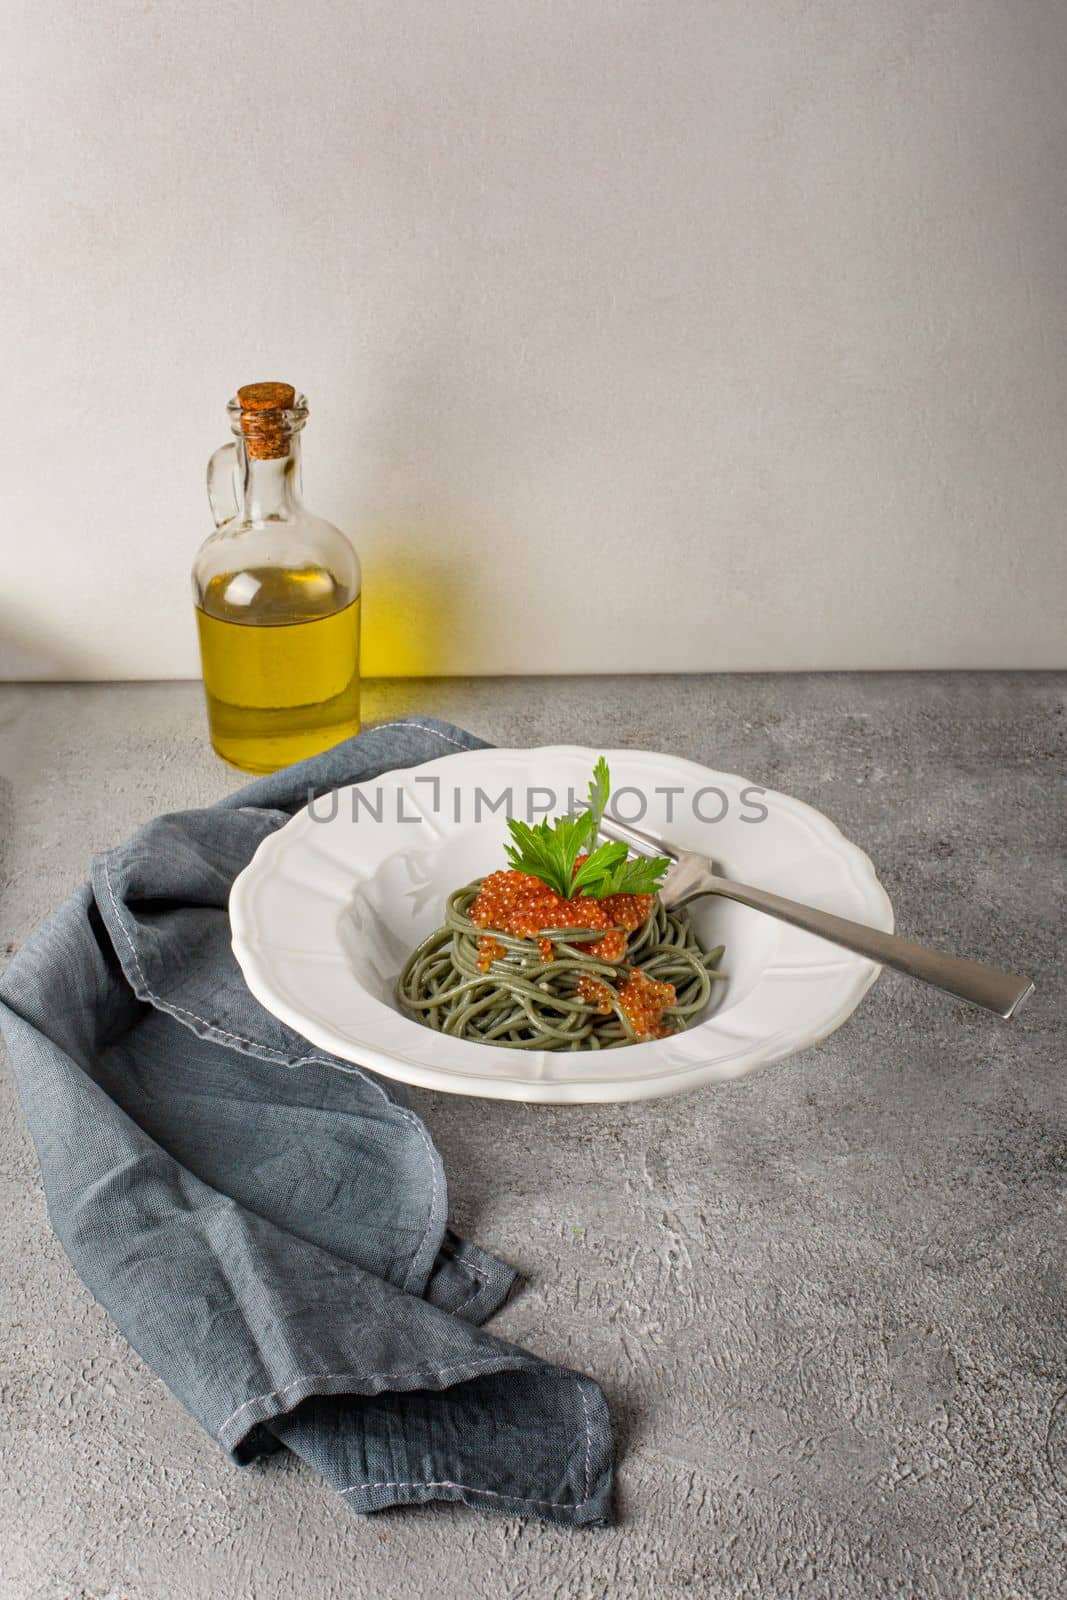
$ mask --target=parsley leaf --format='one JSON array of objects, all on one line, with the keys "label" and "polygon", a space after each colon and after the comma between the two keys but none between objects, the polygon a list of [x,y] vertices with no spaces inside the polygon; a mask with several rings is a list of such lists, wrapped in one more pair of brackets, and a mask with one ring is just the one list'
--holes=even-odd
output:
[{"label": "parsley leaf", "polygon": [[626,860],[628,852],[626,844],[620,841],[610,841],[595,847],[574,877],[574,893],[586,892],[597,898],[602,897],[597,885]]},{"label": "parsley leaf", "polygon": [[638,857],[633,859],[623,859],[585,891],[598,899],[617,894],[655,894],[660,886],[660,881],[671,863],[668,857]]},{"label": "parsley leaf", "polygon": [[[597,760],[589,790],[588,809],[577,817],[559,817],[551,825],[546,819],[533,826],[516,818],[507,820],[513,842],[505,848],[511,868],[536,877],[567,899],[581,893],[597,899],[614,894],[654,894],[670,862],[662,857],[628,859],[628,846],[619,840],[596,844],[601,819],[610,795],[610,773],[603,755]],[[577,858],[587,849],[587,858],[576,871]]]},{"label": "parsley leaf", "polygon": [[595,844],[600,825],[601,818],[610,796],[610,773],[605,758],[601,756],[594,767],[593,778],[590,784],[586,816],[589,844]]},{"label": "parsley leaf", "polygon": [[518,819],[509,819],[508,824],[514,843],[507,847],[507,858],[514,869],[537,877],[565,898],[570,898],[574,891],[573,880],[575,862],[585,843],[588,831],[586,819],[584,814],[581,818],[560,818],[551,826],[546,819],[533,827]]}]

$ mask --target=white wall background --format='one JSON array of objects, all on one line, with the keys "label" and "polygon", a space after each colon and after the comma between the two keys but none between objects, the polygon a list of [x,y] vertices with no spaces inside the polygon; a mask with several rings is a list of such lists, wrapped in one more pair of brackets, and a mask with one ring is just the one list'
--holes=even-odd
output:
[{"label": "white wall background", "polygon": [[0,675],[54,677],[194,676],[198,668],[186,573],[208,524],[203,462],[226,435],[223,405],[240,382],[281,377],[309,393],[304,482],[309,503],[353,532],[366,566],[368,672],[1063,665],[1067,565],[1067,9],[1062,0],[348,0],[2,0],[3,503],[0,509]]}]

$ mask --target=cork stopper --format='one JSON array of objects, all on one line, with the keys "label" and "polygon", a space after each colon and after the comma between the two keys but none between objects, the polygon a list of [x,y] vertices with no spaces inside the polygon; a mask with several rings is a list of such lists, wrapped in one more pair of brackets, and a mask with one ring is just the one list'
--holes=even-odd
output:
[{"label": "cork stopper", "polygon": [[248,456],[253,459],[274,459],[286,457],[290,452],[290,423],[286,413],[294,406],[296,395],[292,385],[276,382],[261,382],[243,386],[237,390],[241,429],[245,437]]}]

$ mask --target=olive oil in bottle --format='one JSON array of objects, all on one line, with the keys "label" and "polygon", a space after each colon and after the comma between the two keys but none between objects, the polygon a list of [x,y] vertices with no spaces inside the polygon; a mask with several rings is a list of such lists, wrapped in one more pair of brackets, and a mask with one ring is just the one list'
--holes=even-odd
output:
[{"label": "olive oil in bottle", "polygon": [[299,435],[308,414],[305,400],[286,384],[256,384],[243,387],[229,407],[237,442],[218,451],[209,465],[208,490],[218,529],[200,549],[194,568],[193,583],[211,741],[219,756],[243,770],[263,773],[317,753],[359,731],[360,572],[354,550],[340,530],[308,513],[300,498]]}]

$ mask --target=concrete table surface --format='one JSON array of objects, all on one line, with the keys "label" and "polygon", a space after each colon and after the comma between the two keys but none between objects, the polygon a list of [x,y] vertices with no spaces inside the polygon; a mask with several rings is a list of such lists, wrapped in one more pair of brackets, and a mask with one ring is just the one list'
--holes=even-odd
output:
[{"label": "concrete table surface", "polygon": [[[75,1276],[48,1228],[35,1160],[6,1067],[0,1081],[0,1600],[325,1600],[623,1596],[1048,1598],[1061,1591],[1067,1499],[1067,1376],[1063,1316],[1065,678],[1050,673],[400,682],[367,686],[368,721],[417,711],[450,718],[495,741],[658,747],[793,793],[823,809],[874,858],[904,932],[1029,973],[1039,991],[1011,1026],[886,973],[853,1017],[823,1045],[729,1085],[659,1102],[614,1107],[538,1108],[413,1094],[445,1158],[455,1224],[523,1272],[526,1284],[490,1326],[505,1337],[597,1377],[609,1395],[619,1443],[617,1526],[578,1532],[442,1505],[357,1518],[292,1458],[236,1470],[139,1362]],[[84,875],[88,859],[156,812],[211,803],[242,781],[215,759],[206,741],[197,684],[0,687],[4,866],[0,945],[6,956]]]}]

